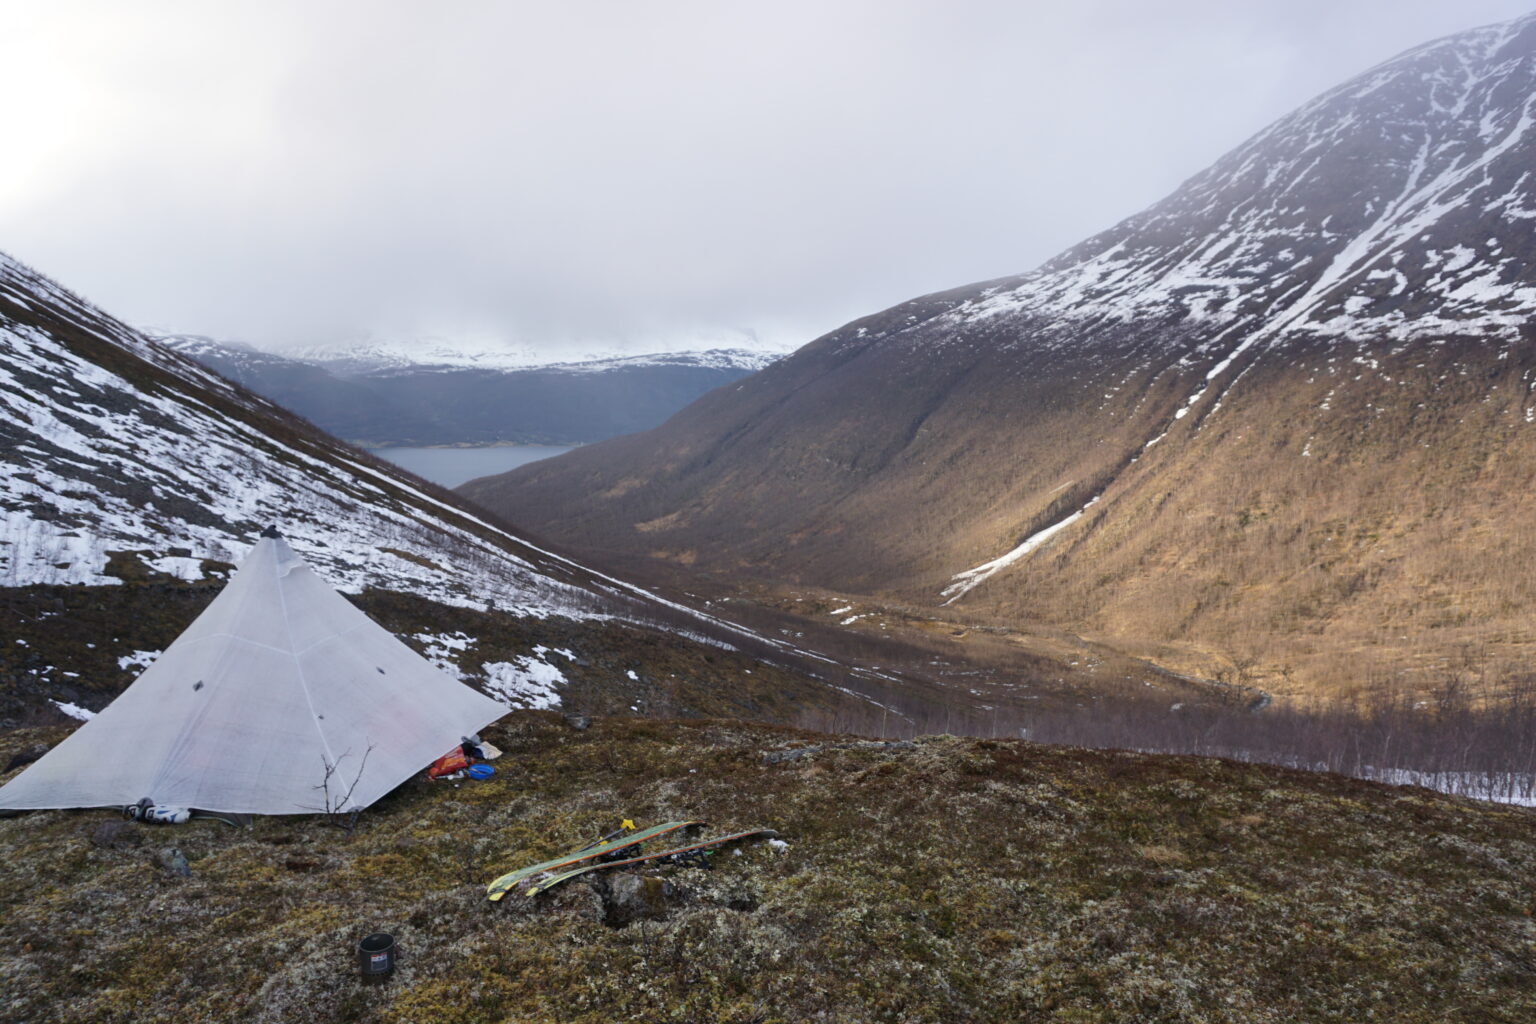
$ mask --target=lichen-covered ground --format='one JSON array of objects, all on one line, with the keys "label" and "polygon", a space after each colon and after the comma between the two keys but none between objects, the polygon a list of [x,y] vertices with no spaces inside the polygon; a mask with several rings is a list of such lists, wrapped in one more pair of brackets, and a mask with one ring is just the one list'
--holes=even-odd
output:
[{"label": "lichen-covered ground", "polygon": [[[576,732],[552,712],[524,712],[487,733],[505,752],[493,781],[460,785],[413,781],[366,813],[351,834],[304,817],[263,819],[247,830],[204,822],[173,828],[127,827],[105,846],[109,812],[43,812],[0,821],[0,1021],[46,1021],[715,1022],[887,1021],[1518,1022],[1536,1021],[1536,812],[1333,777],[1218,761],[939,737],[890,748],[854,744],[768,764],[763,753],[831,740],[791,730],[726,722],[607,719]],[[641,826],[682,817],[708,818],[711,833],[769,825],[789,843],[783,851],[758,843],[718,855],[714,869],[660,869],[672,886],[644,886],[639,919],[617,926],[612,886],[600,872],[539,898],[485,902],[482,886],[499,873],[581,844],[627,817]],[[394,934],[402,954],[394,981],[371,988],[356,979],[354,943],[378,929]],[[174,877],[153,864],[158,849],[174,843],[191,860],[191,878]],[[41,734],[0,735],[3,759]]]}]

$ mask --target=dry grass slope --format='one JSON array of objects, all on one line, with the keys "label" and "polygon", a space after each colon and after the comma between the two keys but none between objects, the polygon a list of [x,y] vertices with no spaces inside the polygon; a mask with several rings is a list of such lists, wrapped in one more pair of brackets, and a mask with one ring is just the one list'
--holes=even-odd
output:
[{"label": "dry grass slope", "polygon": [[[809,733],[717,721],[655,722],[607,719],[578,734],[547,712],[509,717],[491,736],[507,752],[493,781],[458,789],[415,780],[368,812],[351,834],[303,818],[264,819],[247,831],[206,823],[167,831],[129,828],[139,846],[100,848],[90,841],[107,812],[45,812],[0,823],[0,1018],[35,1021],[366,1021],[370,1022],[867,1021],[1509,1022],[1536,1017],[1536,928],[1532,922],[1536,813],[1344,779],[1216,761],[929,736],[907,749],[837,748],[770,765],[763,752],[824,740]],[[607,925],[602,884],[576,881],[546,900],[485,903],[481,886],[497,873],[573,846],[628,816],[642,823],[701,816],[719,830],[771,825],[790,843],[782,854],[759,844],[718,858],[714,871],[660,869],[679,890],[652,919]],[[365,988],[355,979],[351,947],[376,928],[394,933],[402,951],[400,973],[388,987]],[[191,860],[192,877],[176,879],[149,865],[155,847],[176,842]],[[0,755],[30,738],[9,734]]]}]

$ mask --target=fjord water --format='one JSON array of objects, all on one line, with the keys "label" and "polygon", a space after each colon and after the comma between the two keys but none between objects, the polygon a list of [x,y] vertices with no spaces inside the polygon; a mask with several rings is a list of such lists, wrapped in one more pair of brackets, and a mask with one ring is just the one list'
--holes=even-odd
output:
[{"label": "fjord water", "polygon": [[464,448],[404,447],[367,449],[372,453],[434,483],[451,488],[476,478],[505,472],[525,464],[560,455],[578,446],[504,445],[498,446]]}]

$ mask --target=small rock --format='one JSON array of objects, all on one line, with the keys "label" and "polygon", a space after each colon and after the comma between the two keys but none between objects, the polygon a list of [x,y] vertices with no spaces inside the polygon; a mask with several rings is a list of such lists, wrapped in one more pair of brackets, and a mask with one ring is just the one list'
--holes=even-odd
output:
[{"label": "small rock", "polygon": [[749,892],[729,893],[724,900],[724,904],[728,909],[739,912],[755,912],[758,908],[759,904],[755,895]]},{"label": "small rock", "polygon": [[171,874],[182,877],[190,877],[191,873],[190,866],[186,858],[179,849],[170,847],[160,849],[157,855],[157,862],[159,866]]},{"label": "small rock", "polygon": [[831,744],[821,744],[767,752],[763,754],[764,763],[773,764],[796,761],[824,750],[860,749],[879,750],[907,750],[916,749],[916,744],[908,740],[874,741],[842,742]]},{"label": "small rock", "polygon": [[824,746],[816,745],[787,750],[771,751],[764,754],[763,759],[766,764],[774,764],[798,760],[823,750]]},{"label": "small rock", "polygon": [[610,879],[605,899],[606,923],[617,928],[641,919],[663,919],[681,899],[681,891],[670,882],[660,878],[629,874],[621,874]]},{"label": "small rock", "polygon": [[590,727],[592,720],[590,716],[572,713],[564,716],[565,723],[576,731],[583,731]]},{"label": "small rock", "polygon": [[38,746],[22,752],[17,753],[10,758],[3,772],[8,772],[16,768],[28,765],[38,760],[47,753],[47,747]]},{"label": "small rock", "polygon": [[106,821],[97,826],[90,838],[93,845],[105,849],[112,849],[130,846],[137,846],[142,840],[142,834],[130,821]]}]

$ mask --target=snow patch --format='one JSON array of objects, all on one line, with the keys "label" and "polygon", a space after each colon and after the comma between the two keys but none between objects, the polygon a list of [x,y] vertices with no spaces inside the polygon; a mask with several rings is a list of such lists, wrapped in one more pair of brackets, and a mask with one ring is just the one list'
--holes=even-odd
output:
[{"label": "snow patch", "polygon": [[1495,802],[1536,807],[1536,778],[1514,773],[1495,773],[1468,771],[1419,771],[1404,769],[1373,769],[1362,773],[1365,777],[1392,784],[1418,786],[1440,792]]},{"label": "snow patch", "polygon": [[1003,556],[952,577],[953,582],[941,592],[941,596],[947,597],[946,605],[952,604],[982,582],[1034,551],[1060,532],[1081,518],[1089,508],[1099,501],[1100,496],[1095,496],[1079,510],[1062,520],[1035,533]]},{"label": "snow patch", "polygon": [[424,633],[415,634],[414,638],[423,645],[423,657],[446,674],[457,680],[464,681],[466,678],[454,656],[469,649],[477,641],[462,632],[436,634]]},{"label": "snow patch", "polygon": [[72,703],[58,701],[50,699],[51,703],[63,713],[80,721],[88,721],[95,717],[96,713]]},{"label": "snow patch", "polygon": [[126,671],[135,670],[141,671],[148,668],[158,658],[162,652],[158,651],[136,651],[120,656],[117,661],[120,670]]},{"label": "snow patch", "polygon": [[558,687],[566,685],[567,680],[558,668],[533,656],[523,656],[509,662],[489,662],[481,664],[484,677],[483,687],[488,694],[515,708],[528,709],[550,709],[560,706]]}]

